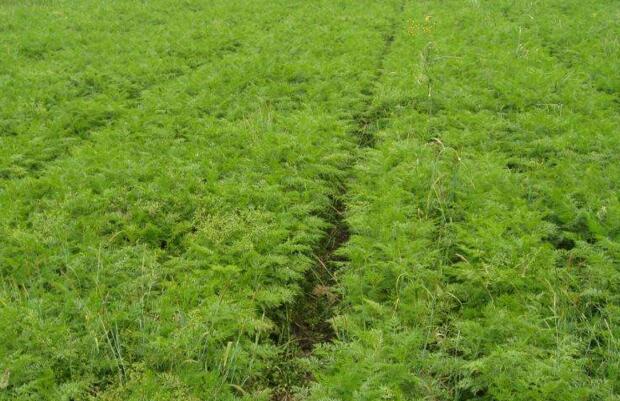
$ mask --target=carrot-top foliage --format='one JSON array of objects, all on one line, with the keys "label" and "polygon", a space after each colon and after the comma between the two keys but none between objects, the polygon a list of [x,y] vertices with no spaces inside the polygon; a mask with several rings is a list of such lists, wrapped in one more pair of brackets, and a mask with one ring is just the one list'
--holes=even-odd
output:
[{"label": "carrot-top foliage", "polygon": [[344,250],[351,263],[340,272],[339,287],[344,299],[334,320],[339,340],[318,349],[315,370],[318,383],[313,389],[312,400],[619,400],[620,388],[620,118],[618,107],[618,74],[620,50],[617,2],[424,1],[407,3],[408,30],[399,32],[371,105],[377,116],[376,145],[357,162],[350,186],[347,218],[353,235]]},{"label": "carrot-top foliage", "polygon": [[290,400],[619,401],[620,397],[620,6],[616,1],[442,0],[258,0],[112,0],[11,0],[0,2],[0,400]]}]

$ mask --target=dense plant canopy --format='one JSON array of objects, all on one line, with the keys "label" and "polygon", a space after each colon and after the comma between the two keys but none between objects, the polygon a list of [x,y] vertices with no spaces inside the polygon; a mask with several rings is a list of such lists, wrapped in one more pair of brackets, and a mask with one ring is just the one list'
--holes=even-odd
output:
[{"label": "dense plant canopy", "polygon": [[498,0],[340,0],[78,1],[11,0],[0,3],[0,400],[419,400],[492,401],[620,400],[620,4],[612,0]]}]

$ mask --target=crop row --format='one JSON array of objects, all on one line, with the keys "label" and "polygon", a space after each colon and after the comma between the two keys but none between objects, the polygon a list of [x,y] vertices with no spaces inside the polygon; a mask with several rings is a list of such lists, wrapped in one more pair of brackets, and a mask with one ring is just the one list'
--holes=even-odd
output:
[{"label": "crop row", "polygon": [[349,132],[354,114],[364,103],[362,91],[374,77],[377,60],[397,9],[392,2],[217,1],[213,2],[63,2],[1,5],[3,35],[0,83],[1,174],[0,201],[0,335],[1,399],[39,400],[78,399],[129,400],[158,399],[266,399],[287,373],[279,365],[288,340],[281,332],[306,273],[316,262],[312,256],[330,227],[332,201],[356,150],[356,140]]},{"label": "crop row", "polygon": [[351,262],[338,276],[343,301],[334,322],[339,340],[318,349],[312,359],[317,380],[311,400],[342,400],[616,400],[620,390],[620,181],[618,92],[618,6],[612,1],[477,1],[410,1],[405,9],[406,19],[385,64],[386,70],[373,98],[375,149],[368,149],[356,167],[347,202],[351,238],[343,251]]}]

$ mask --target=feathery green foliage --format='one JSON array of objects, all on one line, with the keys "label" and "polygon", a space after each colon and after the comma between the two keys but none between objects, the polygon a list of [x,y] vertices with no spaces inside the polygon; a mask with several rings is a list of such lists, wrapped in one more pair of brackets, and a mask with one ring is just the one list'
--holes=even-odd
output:
[{"label": "feathery green foliage", "polygon": [[[11,1],[0,3],[0,400],[480,400],[620,400],[620,220],[619,5],[613,1],[440,0],[245,1],[237,0]],[[307,337],[323,343],[301,345],[298,330],[325,329],[328,317],[334,332]]]},{"label": "feathery green foliage", "polygon": [[411,3],[405,10],[410,26],[398,34],[372,104],[379,119],[376,148],[367,151],[356,167],[350,190],[348,219],[353,235],[344,250],[351,264],[340,276],[343,303],[334,321],[340,340],[319,350],[315,359],[317,382],[311,400],[617,400],[620,393],[620,202],[620,148],[617,79],[619,44],[617,18],[620,10],[614,2],[489,2],[427,1]]},{"label": "feathery green foliage", "polygon": [[299,290],[300,282],[313,262],[312,253],[327,231],[330,197],[336,190],[354,150],[355,140],[348,133],[348,119],[359,103],[359,92],[370,81],[388,17],[385,4],[370,1],[345,3],[268,1],[262,2],[66,2],[2,5],[2,64],[1,77],[2,165],[0,239],[0,369],[11,374],[6,387],[0,391],[2,399],[45,400],[98,398],[103,400],[182,399],[266,399],[273,384],[273,369],[287,348],[272,337]]}]

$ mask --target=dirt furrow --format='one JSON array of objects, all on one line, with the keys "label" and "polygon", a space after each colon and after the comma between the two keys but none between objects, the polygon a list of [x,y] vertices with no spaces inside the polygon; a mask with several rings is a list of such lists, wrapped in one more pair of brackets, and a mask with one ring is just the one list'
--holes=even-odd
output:
[{"label": "dirt furrow", "polygon": [[[337,271],[348,263],[345,256],[340,252],[349,239],[350,229],[346,219],[346,208],[347,188],[345,182],[337,182],[337,193],[332,196],[330,206],[326,214],[331,227],[324,240],[314,253],[315,264],[306,274],[299,299],[292,306],[288,315],[288,327],[282,330],[279,343],[291,345],[293,350],[287,348],[284,357],[289,359],[278,370],[299,368],[294,360],[309,356],[317,345],[331,342],[335,336],[330,320],[334,315],[339,301],[339,296],[334,288],[337,283]],[[404,0],[400,5],[387,34],[377,60],[374,77],[360,93],[364,99],[358,112],[353,115],[350,133],[355,139],[359,148],[375,147],[375,136],[382,114],[376,110],[373,104],[377,85],[384,75],[384,62],[392,47],[404,7]],[[295,387],[303,386],[312,380],[312,375],[308,372],[297,372],[290,375],[283,375],[287,378],[284,383],[274,383],[274,391],[272,399],[280,401],[296,399],[293,393]],[[348,168],[349,171],[358,160],[354,158]]]}]

